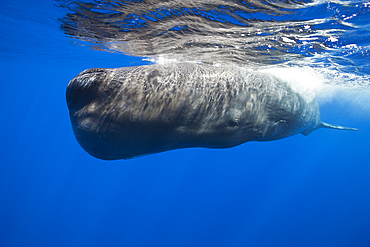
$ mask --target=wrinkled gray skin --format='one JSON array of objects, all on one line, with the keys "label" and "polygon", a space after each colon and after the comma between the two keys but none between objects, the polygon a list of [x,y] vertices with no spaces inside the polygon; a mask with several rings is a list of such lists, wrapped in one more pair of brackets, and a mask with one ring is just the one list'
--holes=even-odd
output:
[{"label": "wrinkled gray skin", "polygon": [[285,82],[267,74],[252,72],[242,68],[222,67],[182,63],[184,64],[156,65],[110,69],[87,69],[69,82],[66,97],[74,133],[79,143],[88,153],[97,158],[106,160],[125,159],[176,149],[193,147],[224,148],[233,147],[249,141],[271,141],[291,136],[300,133],[306,135],[323,126],[318,105],[315,99],[308,101],[298,93],[292,90]]}]

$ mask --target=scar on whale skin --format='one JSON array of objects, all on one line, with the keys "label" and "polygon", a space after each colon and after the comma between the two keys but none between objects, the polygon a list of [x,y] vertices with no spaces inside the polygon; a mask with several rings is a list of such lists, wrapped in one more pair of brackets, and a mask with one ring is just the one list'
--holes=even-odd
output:
[{"label": "scar on whale skin", "polygon": [[88,153],[97,158],[107,160],[125,159],[177,149],[195,147],[218,148],[229,148],[251,141],[272,141],[299,134],[307,135],[319,128],[350,130],[357,129],[322,123],[318,103],[314,97],[308,98],[291,88],[289,84],[267,73],[250,72],[246,69],[228,66],[220,67],[188,63],[166,65],[153,65],[112,69],[89,69],[82,72],[69,82],[66,95],[73,131],[78,142]]}]

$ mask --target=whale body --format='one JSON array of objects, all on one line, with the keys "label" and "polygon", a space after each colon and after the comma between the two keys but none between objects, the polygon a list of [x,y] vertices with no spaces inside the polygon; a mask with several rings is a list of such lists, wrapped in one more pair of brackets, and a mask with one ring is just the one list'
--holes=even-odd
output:
[{"label": "whale body", "polygon": [[286,82],[270,74],[250,71],[245,68],[230,66],[220,67],[190,63],[179,63],[181,64],[155,65],[109,69],[89,69],[82,72],[70,81],[67,88],[66,97],[74,135],[83,149],[96,158],[107,160],[125,159],[177,149],[195,147],[218,148],[229,148],[251,141],[272,141],[299,134],[307,135],[319,127],[354,130],[356,129],[322,123],[318,103],[314,97],[309,98],[293,88]]}]

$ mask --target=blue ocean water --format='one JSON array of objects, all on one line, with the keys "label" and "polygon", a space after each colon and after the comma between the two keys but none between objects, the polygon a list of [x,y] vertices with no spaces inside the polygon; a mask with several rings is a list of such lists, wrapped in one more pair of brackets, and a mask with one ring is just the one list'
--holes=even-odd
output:
[{"label": "blue ocean water", "polygon": [[[129,56],[118,52],[127,52],[112,41],[128,42],[121,37],[114,38],[107,28],[104,34],[109,40],[98,39],[94,31],[101,30],[98,24],[93,30],[88,22],[65,22],[64,24],[85,23],[81,26],[63,26],[65,18],[75,13],[79,2],[42,0],[36,1],[2,1],[0,12],[0,73],[1,77],[0,106],[2,132],[0,158],[0,246],[370,246],[370,124],[369,62],[370,54],[370,1],[339,1],[301,2],[301,6],[289,9],[287,5],[295,2],[261,2],[260,11],[249,12],[245,9],[228,12],[250,2],[227,6],[224,0],[218,9],[193,7],[182,11],[197,20],[201,18],[208,26],[195,26],[204,33],[208,27],[213,41],[206,42],[207,35],[197,36],[197,42],[170,43],[175,49],[166,50],[166,44],[156,50],[140,49],[145,46],[131,46],[136,56]],[[186,60],[193,60],[200,56],[207,63],[210,53],[217,63],[222,58],[230,62],[248,63],[295,77],[288,79],[316,85],[323,120],[330,123],[359,128],[359,132],[319,129],[308,136],[298,135],[283,140],[262,143],[252,142],[234,148],[217,150],[197,148],[172,151],[129,160],[108,162],[93,158],[79,146],[73,135],[65,99],[65,90],[69,81],[84,69],[96,67],[106,68],[143,65],[162,60],[157,55],[179,51],[176,55],[186,56]],[[190,24],[186,25],[179,21],[180,12],[163,7],[160,11],[146,13],[116,25],[131,30],[152,20],[151,28],[167,22],[154,20],[161,17],[166,20],[176,13],[175,24],[166,28],[176,33],[154,37],[195,37]],[[85,1],[98,4],[98,12],[104,14],[106,9],[119,5],[120,1]],[[214,23],[225,25],[222,33],[213,28]],[[140,33],[140,37],[153,37],[152,33]],[[177,47],[188,47],[189,53],[183,52]],[[231,35],[218,35],[225,33],[228,26]],[[142,4],[146,1],[129,1]],[[96,23],[97,17],[89,16]],[[186,1],[174,1],[175,5]],[[247,41],[239,37],[251,37]]]}]

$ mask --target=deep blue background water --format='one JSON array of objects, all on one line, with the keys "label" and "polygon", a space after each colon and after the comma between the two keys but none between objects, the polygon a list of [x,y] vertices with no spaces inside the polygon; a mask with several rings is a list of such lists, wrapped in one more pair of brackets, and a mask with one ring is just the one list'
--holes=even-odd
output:
[{"label": "deep blue background water", "polygon": [[91,157],[79,146],[72,133],[65,98],[67,82],[84,69],[95,67],[114,67],[140,65],[147,63],[138,58],[98,51],[75,45],[60,30],[56,17],[63,15],[65,10],[54,7],[53,1],[2,1],[0,13],[0,67],[1,88],[0,93],[1,134],[0,165],[0,246],[243,246],[370,246],[370,125],[370,113],[337,98],[321,106],[322,118],[327,122],[360,128],[360,132],[319,130],[306,137],[300,135],[270,143],[248,143],[235,148],[221,150],[199,149],[178,150],[125,161],[106,162]]}]

